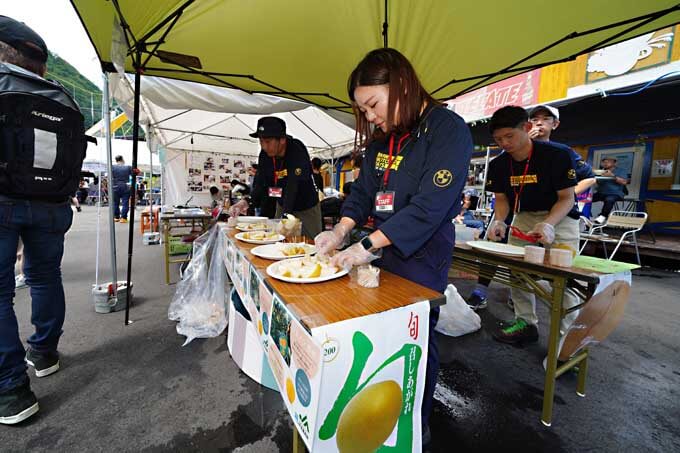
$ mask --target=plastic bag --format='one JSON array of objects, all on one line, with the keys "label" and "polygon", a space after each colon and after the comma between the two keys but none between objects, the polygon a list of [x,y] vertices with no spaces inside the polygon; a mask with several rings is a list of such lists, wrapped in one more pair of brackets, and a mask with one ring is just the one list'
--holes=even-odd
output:
[{"label": "plastic bag", "polygon": [[224,261],[225,246],[223,237],[218,226],[213,226],[210,230],[195,240],[193,246],[193,256],[177,285],[175,294],[168,310],[168,316],[170,320],[179,321],[176,328],[178,333],[187,337],[183,347],[195,338],[207,338],[219,336],[227,326],[228,320],[226,310],[224,285],[226,276]]},{"label": "plastic bag", "polygon": [[458,292],[455,286],[449,284],[445,290],[445,294],[447,302],[440,309],[439,319],[435,328],[436,331],[446,335],[455,337],[464,335],[481,329],[481,320],[475,311],[470,308]]}]

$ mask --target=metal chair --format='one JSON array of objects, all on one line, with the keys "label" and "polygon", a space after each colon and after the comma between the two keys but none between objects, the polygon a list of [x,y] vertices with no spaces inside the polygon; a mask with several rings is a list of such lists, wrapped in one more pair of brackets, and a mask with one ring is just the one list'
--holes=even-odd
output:
[{"label": "metal chair", "polygon": [[[641,265],[636,233],[642,229],[646,222],[648,217],[647,213],[642,212],[612,211],[604,224],[600,225],[594,225],[588,221],[592,226],[587,233],[581,236],[585,240],[579,252],[582,253],[585,247],[590,240],[601,242],[603,247],[605,258],[609,260],[613,259],[617,251],[624,242],[634,245],[638,264]],[[606,243],[617,243],[610,257],[608,254]],[[603,229],[606,229],[620,232],[620,236],[616,237],[609,234],[604,233]],[[626,241],[627,236],[633,239]]]}]

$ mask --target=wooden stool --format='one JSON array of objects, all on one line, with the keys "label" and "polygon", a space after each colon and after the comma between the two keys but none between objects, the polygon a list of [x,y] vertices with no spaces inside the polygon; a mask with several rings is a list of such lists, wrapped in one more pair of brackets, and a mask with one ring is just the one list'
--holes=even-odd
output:
[{"label": "wooden stool", "polygon": [[151,217],[150,206],[144,209],[141,215],[140,224],[140,231],[142,235],[146,231],[155,232],[159,232],[159,208],[154,206],[153,213],[153,226],[151,223]]}]

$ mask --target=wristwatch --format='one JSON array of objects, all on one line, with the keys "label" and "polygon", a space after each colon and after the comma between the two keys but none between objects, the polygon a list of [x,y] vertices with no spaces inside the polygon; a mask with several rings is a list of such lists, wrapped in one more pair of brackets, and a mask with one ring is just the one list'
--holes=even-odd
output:
[{"label": "wristwatch", "polygon": [[380,249],[374,247],[372,241],[369,236],[365,236],[360,242],[360,243],[364,249],[370,253],[375,255],[376,253],[377,255],[380,250]]}]

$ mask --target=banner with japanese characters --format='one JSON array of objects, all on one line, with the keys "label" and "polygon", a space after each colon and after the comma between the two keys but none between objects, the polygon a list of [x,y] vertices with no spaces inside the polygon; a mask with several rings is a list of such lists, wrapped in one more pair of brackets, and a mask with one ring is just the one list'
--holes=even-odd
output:
[{"label": "banner with japanese characters", "polygon": [[[262,366],[249,368],[246,373],[264,385],[273,380],[270,387],[278,387],[285,405],[302,439],[311,452],[375,451],[400,453],[421,451],[421,407],[425,382],[430,304],[426,301],[376,314],[325,325],[309,331],[295,316],[257,268],[251,264],[230,238],[227,253],[229,275],[248,313],[254,332],[252,345],[262,352]],[[244,361],[241,368],[249,364]]]},{"label": "banner with japanese characters", "polygon": [[324,326],[313,330],[312,334],[321,344],[323,359],[323,371],[320,400],[316,415],[316,428],[313,441],[313,452],[377,451],[382,452],[421,452],[421,407],[424,389],[428,346],[429,302],[421,302],[406,307]]}]

